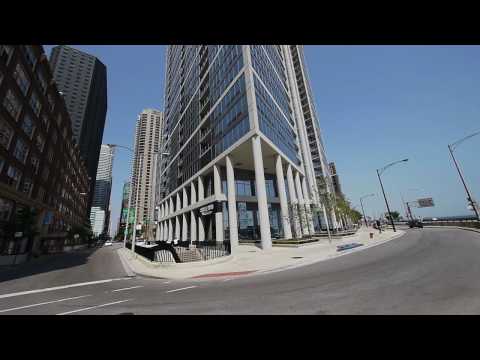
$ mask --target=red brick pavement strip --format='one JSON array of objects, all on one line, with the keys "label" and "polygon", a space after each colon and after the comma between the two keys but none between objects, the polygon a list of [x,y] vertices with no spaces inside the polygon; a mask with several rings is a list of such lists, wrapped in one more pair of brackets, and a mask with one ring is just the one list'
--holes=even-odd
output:
[{"label": "red brick pavement strip", "polygon": [[220,277],[229,276],[233,276],[244,275],[252,273],[257,271],[258,270],[254,270],[250,271],[235,272],[221,273],[212,273],[200,275],[193,277],[192,278],[192,279],[199,278]]}]

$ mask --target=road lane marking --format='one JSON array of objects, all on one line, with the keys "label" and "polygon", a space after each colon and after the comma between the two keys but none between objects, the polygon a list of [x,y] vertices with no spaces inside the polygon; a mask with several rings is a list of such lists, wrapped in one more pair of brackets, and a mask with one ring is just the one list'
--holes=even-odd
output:
[{"label": "road lane marking", "polygon": [[188,287],[177,289],[167,291],[166,293],[170,293],[184,290],[198,287],[196,286],[190,286]]},{"label": "road lane marking", "polygon": [[99,308],[117,304],[126,302],[131,300],[133,299],[126,299],[128,300],[124,300],[113,302],[90,307],[78,309],[61,313],[55,315],[65,315],[83,311]]},{"label": "road lane marking", "polygon": [[132,287],[124,288],[113,290],[111,291],[114,292],[123,291],[133,289],[140,288],[144,286],[134,286]]},{"label": "road lane marking", "polygon": [[163,284],[168,284],[172,281],[166,281],[168,282],[164,282]]},{"label": "road lane marking", "polygon": [[23,309],[39,306],[49,304],[61,302],[71,300],[83,298],[90,296],[92,295],[82,295],[84,296],[80,296],[62,299],[51,301],[34,304],[23,306],[12,308],[4,309],[0,310],[0,313],[6,312]]},{"label": "road lane marking", "polygon": [[222,281],[223,282],[224,282],[232,280],[232,278],[229,278]]},{"label": "road lane marking", "polygon": [[48,288],[32,290],[13,293],[5,294],[0,295],[0,299],[12,297],[25,295],[37,293],[44,292],[59,290],[76,287],[92,285],[111,282],[114,281],[125,280],[132,279],[128,277],[123,277],[125,278],[118,278],[103,280],[88,282],[78,283],[61,286],[59,286]]}]

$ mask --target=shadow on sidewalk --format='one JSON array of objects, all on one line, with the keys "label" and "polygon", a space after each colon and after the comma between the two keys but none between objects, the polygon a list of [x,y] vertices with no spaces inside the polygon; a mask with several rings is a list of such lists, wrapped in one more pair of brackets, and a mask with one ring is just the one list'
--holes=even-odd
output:
[{"label": "shadow on sidewalk", "polygon": [[78,266],[86,264],[91,256],[100,248],[96,247],[82,250],[78,250],[73,252],[47,255],[43,255],[37,258],[33,258],[29,261],[22,264],[0,267],[0,283],[3,282],[22,278],[34,275]]}]

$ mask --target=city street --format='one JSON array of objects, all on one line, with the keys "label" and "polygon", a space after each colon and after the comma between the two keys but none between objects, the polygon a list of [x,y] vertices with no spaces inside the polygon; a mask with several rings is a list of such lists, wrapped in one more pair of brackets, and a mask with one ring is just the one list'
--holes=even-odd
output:
[{"label": "city street", "polygon": [[128,277],[116,252],[119,245],[42,258],[17,268],[0,269],[0,315],[19,314],[81,315],[122,314],[142,315],[147,314],[479,314],[480,278],[480,233],[462,230],[426,228],[407,230],[404,236],[368,249],[303,267],[283,271],[240,277],[225,277],[209,279],[167,280],[136,277]]}]

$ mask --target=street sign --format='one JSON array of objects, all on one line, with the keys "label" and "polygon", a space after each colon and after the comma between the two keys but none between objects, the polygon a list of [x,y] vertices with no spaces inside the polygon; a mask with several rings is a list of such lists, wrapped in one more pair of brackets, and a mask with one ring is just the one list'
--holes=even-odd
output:
[{"label": "street sign", "polygon": [[200,207],[200,212],[202,216],[211,215],[215,207],[213,203],[201,208]]},{"label": "street sign", "polygon": [[432,198],[422,198],[424,199],[419,199],[417,200],[418,206],[419,208],[428,207],[434,207],[434,203]]}]

